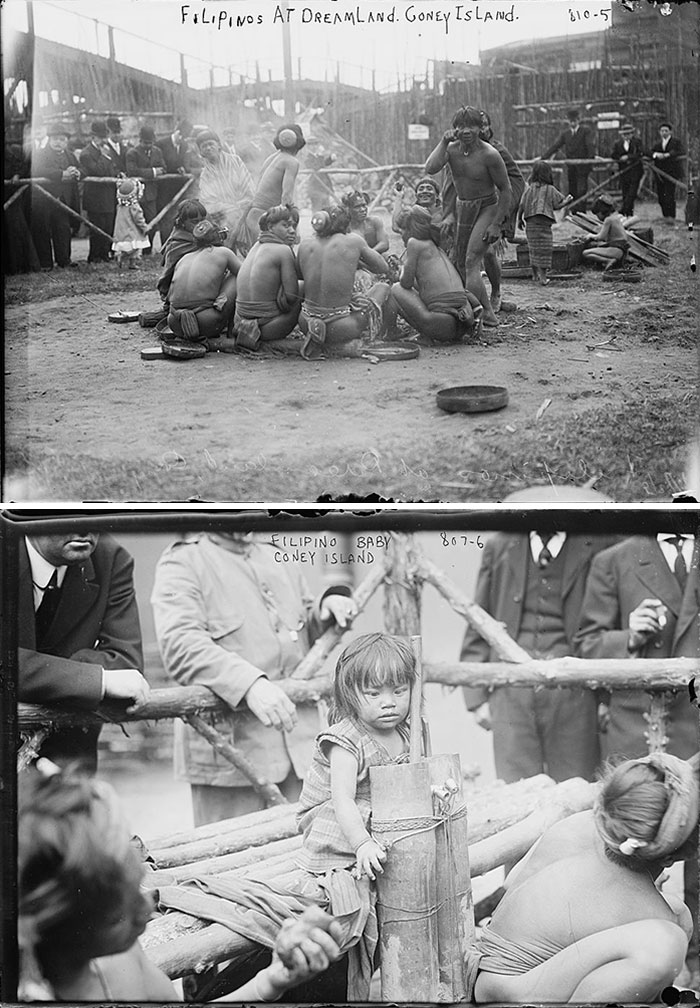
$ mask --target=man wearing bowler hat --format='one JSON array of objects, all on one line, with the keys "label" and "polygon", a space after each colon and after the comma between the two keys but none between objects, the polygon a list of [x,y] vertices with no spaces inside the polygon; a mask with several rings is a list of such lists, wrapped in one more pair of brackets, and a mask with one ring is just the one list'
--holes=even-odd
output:
[{"label": "man wearing bowler hat", "polygon": [[[80,171],[76,158],[68,149],[69,129],[61,123],[51,123],[47,129],[48,139],[47,145],[35,153],[33,160],[33,176],[49,180],[41,186],[64,205],[79,213],[80,205],[78,186]],[[52,270],[54,263],[61,268],[77,265],[71,262],[71,240],[73,228],[72,219],[60,206],[52,202],[38,190],[32,194],[33,200],[32,231],[34,243],[42,269]]]},{"label": "man wearing bowler hat", "polygon": [[121,123],[119,117],[111,116],[106,119],[106,124],[108,131],[108,138],[107,142],[110,150],[110,155],[117,165],[118,172],[122,174],[126,174],[126,153],[128,149],[127,144],[123,142],[122,138]]},{"label": "man wearing bowler hat", "polygon": [[631,123],[626,123],[620,128],[619,137],[612,148],[611,157],[616,161],[617,171],[622,173],[619,179],[621,194],[621,202],[620,213],[626,217],[634,216],[634,204],[644,171],[643,158],[643,149],[641,141],[636,135],[634,127]]},{"label": "man wearing bowler hat", "polygon": [[[147,124],[140,128],[139,137],[140,141],[138,145],[128,150],[126,156],[127,174],[131,177],[139,178],[144,184],[144,191],[140,201],[146,221],[149,222],[154,219],[157,213],[158,184],[155,180],[165,173],[165,163],[162,152],[155,142],[155,134],[153,128]],[[150,254],[151,248],[143,248],[143,255]],[[153,235],[149,231],[149,239],[152,248]]]},{"label": "man wearing bowler hat", "polygon": [[[83,189],[83,205],[88,215],[89,220],[103,231],[104,235],[90,230],[88,262],[96,264],[109,261],[116,210],[116,183],[96,182],[85,181]],[[112,158],[107,142],[108,132],[106,123],[102,120],[97,120],[92,123],[90,141],[80,153],[80,166],[84,178],[116,178],[118,171],[117,161]]]}]

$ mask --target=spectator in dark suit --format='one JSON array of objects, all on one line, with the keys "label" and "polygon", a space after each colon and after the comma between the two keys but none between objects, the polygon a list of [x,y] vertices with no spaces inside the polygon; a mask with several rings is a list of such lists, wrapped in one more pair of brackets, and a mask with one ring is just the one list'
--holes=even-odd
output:
[{"label": "spectator in dark suit", "polygon": [[[571,656],[590,562],[598,551],[610,545],[611,537],[542,532],[496,533],[485,543],[474,601],[506,627],[507,632],[535,659]],[[596,695],[591,690],[575,687],[544,689],[505,686],[492,689],[464,687],[465,701],[480,726],[493,731],[496,774],[507,783],[545,772],[559,782],[577,775],[591,781],[599,760]],[[473,627],[467,627],[461,653],[461,661],[496,661],[490,647]]]},{"label": "spectator in dark suit", "polygon": [[[148,698],[149,687],[140,670],[143,666],[140,624],[133,583],[133,561],[127,552],[110,537],[77,530],[55,535],[28,535],[19,548],[18,628],[19,662],[18,699],[23,702],[95,710],[105,698],[138,704]],[[81,761],[93,773],[96,767],[99,726],[84,728],[67,728],[53,731],[41,747],[41,754],[57,762]]]},{"label": "spectator in dark suit", "polygon": [[[80,213],[80,200],[78,186],[80,171],[76,157],[67,149],[70,130],[59,122],[48,126],[48,144],[34,155],[32,166],[34,177],[49,179],[42,187],[73,210]],[[59,268],[75,266],[71,261],[71,239],[73,231],[72,219],[62,209],[36,190],[32,193],[32,223],[34,244],[43,270],[51,270],[55,262]]]},{"label": "spectator in dark suit", "polygon": [[[625,540],[599,554],[592,563],[584,600],[577,644],[581,657],[595,659],[636,657],[643,658],[685,657],[700,659],[700,593],[695,536],[679,535],[670,530],[655,536],[636,536]],[[603,735],[605,756],[637,758],[648,752],[646,714],[649,704],[648,695],[642,690],[618,690],[610,694],[607,731]],[[681,758],[691,757],[698,749],[698,711],[690,704],[686,690],[677,693],[670,701],[666,730],[668,752]],[[685,862],[684,883],[685,899],[695,923],[687,964],[698,982],[698,866],[696,857]]]},{"label": "spectator in dark suit", "polygon": [[115,162],[117,166],[119,174],[126,174],[126,153],[128,149],[127,144],[122,141],[121,126],[119,118],[115,117],[107,117],[106,122],[108,133],[107,143],[110,149],[110,155]]},{"label": "spectator in dark suit", "polygon": [[[87,213],[89,220],[110,237],[104,237],[94,232],[90,231],[88,263],[109,262],[116,207],[116,184],[109,184],[102,182],[85,182],[83,188],[83,206]],[[105,121],[95,120],[91,128],[91,140],[80,154],[80,165],[83,177],[104,178],[116,178],[118,171],[117,161],[111,156],[107,141],[108,131]]]},{"label": "spectator in dark suit", "polygon": [[[151,126],[145,125],[139,130],[140,143],[128,150],[126,159],[127,167],[127,174],[131,177],[139,178],[144,184],[144,192],[140,200],[146,222],[153,220],[157,213],[158,189],[157,178],[165,173],[165,162],[161,150],[155,143],[155,133]],[[143,255],[149,255],[152,249],[153,233],[149,232],[151,247],[143,250]]]},{"label": "spectator in dark suit", "polygon": [[[167,136],[158,140],[158,144],[164,159],[166,175],[182,175],[186,173],[185,162],[187,151],[186,139],[192,131],[192,124],[186,120],[179,120],[173,132]],[[185,179],[165,179],[158,183],[157,208],[158,214],[167,205],[183,185]],[[178,207],[174,207],[165,215],[159,226],[160,241],[162,249],[172,230]]]},{"label": "spectator in dark suit", "polygon": [[622,172],[619,181],[621,192],[621,200],[620,213],[626,217],[632,217],[634,213],[634,205],[644,170],[642,141],[635,135],[635,130],[632,124],[625,124],[621,127],[619,138],[612,147],[611,158],[616,161],[618,172]]},{"label": "spectator in dark suit", "polygon": [[[674,179],[682,180],[683,176],[683,156],[685,152],[679,140],[672,136],[672,127],[670,123],[664,122],[659,127],[659,140],[652,148],[652,165],[656,167]],[[675,223],[676,209],[676,188],[675,183],[662,177],[655,172],[655,181],[658,200],[665,222],[671,224]]]},{"label": "spectator in dark suit", "polygon": [[[567,114],[568,128],[561,132],[554,143],[541,155],[543,160],[550,158],[553,154],[563,149],[565,159],[591,159],[595,157],[595,141],[592,130],[588,127],[581,125],[578,110],[572,109]],[[592,167],[586,165],[567,165],[568,189],[569,193],[574,200],[586,195],[588,184],[588,177]],[[585,202],[578,206],[582,211],[586,209]]]}]

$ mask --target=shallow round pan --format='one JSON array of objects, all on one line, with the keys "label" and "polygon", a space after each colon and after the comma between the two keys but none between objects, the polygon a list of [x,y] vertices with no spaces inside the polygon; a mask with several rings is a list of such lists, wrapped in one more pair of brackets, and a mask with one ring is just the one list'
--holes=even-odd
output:
[{"label": "shallow round pan", "polygon": [[420,348],[416,343],[399,341],[391,343],[379,345],[371,345],[366,348],[366,352],[373,357],[377,358],[382,362],[387,362],[414,359],[418,357],[420,352]]},{"label": "shallow round pan", "polygon": [[108,314],[108,321],[114,323],[131,323],[139,320],[140,312],[131,312],[118,311]]},{"label": "shallow round pan", "polygon": [[443,389],[437,392],[436,398],[438,407],[447,412],[477,413],[497,410],[506,406],[508,402],[508,393],[506,387],[479,385],[477,386],[460,386]]}]

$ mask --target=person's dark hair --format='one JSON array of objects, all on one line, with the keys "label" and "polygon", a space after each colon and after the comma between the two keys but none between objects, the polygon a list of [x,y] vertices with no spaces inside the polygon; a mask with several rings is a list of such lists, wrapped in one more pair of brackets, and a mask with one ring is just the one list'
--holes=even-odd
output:
[{"label": "person's dark hair", "polygon": [[355,210],[361,203],[368,207],[370,202],[370,195],[364,191],[354,190],[346,193],[342,196],[341,201],[342,205],[350,211]]},{"label": "person's dark hair", "polygon": [[176,121],[176,129],[179,130],[183,138],[187,138],[191,136],[193,128],[192,123],[188,120],[183,118]]},{"label": "person's dark hair", "polygon": [[221,147],[221,140],[217,133],[209,129],[204,130],[201,130],[195,134],[194,138],[197,144],[200,145],[207,141],[214,141]]},{"label": "person's dark hair", "polygon": [[567,119],[570,121],[574,120],[577,121],[581,118],[580,117],[578,110],[574,109],[569,109],[567,112]]},{"label": "person's dark hair", "polygon": [[220,229],[210,220],[207,218],[197,222],[192,229],[192,235],[196,245],[201,248],[202,247],[218,245],[222,245],[222,237]]},{"label": "person's dark hair", "polygon": [[471,106],[462,106],[455,114],[452,121],[452,127],[456,129],[467,125],[480,127],[483,125],[482,112]]},{"label": "person's dark hair", "polygon": [[[277,132],[273,140],[273,144],[278,150],[282,150],[291,153],[296,153],[307,144],[300,126],[295,123],[283,125]],[[290,136],[290,132],[296,135],[296,141]]]},{"label": "person's dark hair", "polygon": [[207,217],[206,209],[199,199],[188,199],[183,201],[178,205],[174,222],[175,226],[192,230],[195,224]]},{"label": "person's dark hair", "polygon": [[97,930],[123,905],[126,867],[136,857],[113,789],[104,782],[85,775],[74,767],[47,776],[32,768],[22,772],[19,781],[17,831],[18,861],[18,939],[26,979],[28,964],[45,970],[46,960],[71,962],[92,958],[90,950]]},{"label": "person's dark hair", "polygon": [[363,634],[351,642],[343,651],[337,661],[334,678],[332,706],[329,715],[329,723],[335,723],[345,717],[358,718],[360,693],[372,687],[407,685],[412,688],[416,678],[415,659],[411,647],[405,639],[379,632]]},{"label": "person's dark hair", "polygon": [[119,117],[108,117],[106,120],[106,126],[109,131],[117,133],[121,133],[121,123]]},{"label": "person's dark hair", "polygon": [[673,127],[671,123],[665,121],[660,123],[658,128],[661,129],[662,127],[666,127],[670,130],[673,131]]},{"label": "person's dark hair", "polygon": [[615,212],[616,205],[612,198],[605,195],[597,197],[592,206],[592,212],[597,216],[601,216],[605,218]]},{"label": "person's dark hair", "polygon": [[551,167],[546,161],[538,160],[533,164],[530,177],[530,184],[547,185],[553,185],[553,176]]},{"label": "person's dark hair", "polygon": [[596,827],[603,838],[606,856],[613,862],[638,872],[649,869],[649,860],[633,853],[624,855],[618,847],[630,838],[648,843],[654,839],[667,808],[669,799],[662,771],[651,764],[626,761],[618,766],[608,763],[602,771],[600,794],[596,803],[595,814]]},{"label": "person's dark hair", "polygon": [[282,221],[293,221],[295,228],[299,222],[299,211],[295,206],[287,205],[279,205],[271,208],[263,213],[259,219],[259,228],[261,232],[270,230],[272,226]]},{"label": "person's dark hair", "polygon": [[327,237],[334,234],[347,232],[350,221],[350,217],[346,208],[335,204],[323,208],[312,215],[311,222],[313,229],[319,237]]}]

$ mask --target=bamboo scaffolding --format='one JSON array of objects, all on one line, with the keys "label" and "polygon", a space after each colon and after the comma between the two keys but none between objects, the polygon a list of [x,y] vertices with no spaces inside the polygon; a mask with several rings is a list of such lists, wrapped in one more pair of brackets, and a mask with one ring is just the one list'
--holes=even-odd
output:
[{"label": "bamboo scaffolding", "polygon": [[58,199],[37,183],[33,182],[33,187],[40,192],[47,199],[53,204],[55,204],[71,217],[86,225],[89,229],[112,242],[113,236],[108,234],[92,222],[78,213]]},{"label": "bamboo scaffolding", "polygon": [[[341,629],[337,624],[333,624],[316,640],[308,652],[302,659],[292,673],[291,678],[295,680],[304,680],[309,681],[321,667],[329,655],[342,638],[349,628]],[[357,607],[358,614],[364,610],[369,600],[384,581],[385,574],[383,568],[378,565],[377,569],[370,572],[351,595]]]},{"label": "bamboo scaffolding", "polygon": [[20,198],[27,189],[28,188],[27,184],[23,184],[19,189],[15,191],[12,195],[4,204],[3,210],[6,212],[13,203]]},{"label": "bamboo scaffolding", "polygon": [[[614,689],[643,689],[649,691],[688,690],[698,677],[698,662],[693,658],[603,659],[586,659],[568,658],[537,660],[528,657],[527,661],[434,663],[424,662],[425,682],[453,686],[539,685],[553,689],[560,685],[577,685],[595,689],[608,685]],[[68,711],[22,703],[18,705],[18,725],[24,730],[43,725],[59,728],[102,724],[106,721],[118,723],[173,718],[209,710],[227,710],[226,706],[206,687],[192,686],[152,690],[149,698],[139,710],[130,714],[105,704],[99,712]],[[313,703],[330,693],[331,681],[329,676],[319,676],[309,680],[282,679],[277,683],[295,703]],[[499,633],[495,636],[488,630],[493,648],[504,645],[505,632],[501,624],[492,621]],[[471,617],[480,621],[478,606],[468,602]],[[457,611],[461,613],[462,603],[457,599]]]}]

